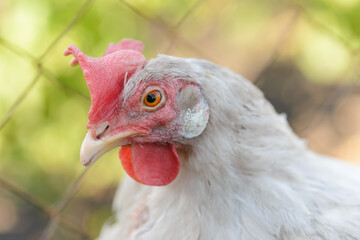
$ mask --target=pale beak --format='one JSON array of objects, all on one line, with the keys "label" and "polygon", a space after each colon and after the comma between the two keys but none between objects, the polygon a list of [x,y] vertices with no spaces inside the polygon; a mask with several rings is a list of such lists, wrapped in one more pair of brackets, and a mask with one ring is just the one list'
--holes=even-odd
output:
[{"label": "pale beak", "polygon": [[86,135],[81,147],[80,154],[80,158],[81,162],[84,167],[88,167],[94,163],[98,159],[107,152],[116,147],[128,144],[126,140],[127,137],[138,135],[144,135],[143,133],[129,132],[123,132],[118,134],[114,136],[106,137],[99,139],[95,139],[89,131]]}]

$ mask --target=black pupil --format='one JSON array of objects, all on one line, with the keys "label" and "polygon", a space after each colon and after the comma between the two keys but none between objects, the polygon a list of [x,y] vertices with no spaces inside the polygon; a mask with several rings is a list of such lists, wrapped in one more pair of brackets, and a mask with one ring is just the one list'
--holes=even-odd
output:
[{"label": "black pupil", "polygon": [[147,102],[152,103],[154,103],[156,100],[156,95],[153,93],[149,93],[151,94],[148,94],[146,98]]}]

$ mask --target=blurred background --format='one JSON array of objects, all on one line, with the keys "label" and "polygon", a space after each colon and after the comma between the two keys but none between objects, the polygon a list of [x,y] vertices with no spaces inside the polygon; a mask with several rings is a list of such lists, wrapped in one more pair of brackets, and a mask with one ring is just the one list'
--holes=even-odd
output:
[{"label": "blurred background", "polygon": [[117,151],[113,150],[85,172],[79,161],[79,149],[86,132],[87,112],[90,104],[88,91],[80,67],[69,67],[70,57],[64,57],[63,52],[69,44],[75,44],[90,56],[102,56],[109,42],[117,42],[124,38],[135,38],[145,43],[144,55],[149,59],[160,53],[179,56],[204,58],[240,73],[261,88],[280,113],[286,113],[293,128],[300,137],[307,139],[309,147],[318,152],[360,164],[360,89],[359,85],[360,15],[360,0],[318,0],[308,1],[286,0],[183,0],[110,0],[106,1],[94,0],[0,0],[0,240],[23,239],[92,239],[97,236],[103,223],[111,217],[111,203],[116,188],[123,174]]}]

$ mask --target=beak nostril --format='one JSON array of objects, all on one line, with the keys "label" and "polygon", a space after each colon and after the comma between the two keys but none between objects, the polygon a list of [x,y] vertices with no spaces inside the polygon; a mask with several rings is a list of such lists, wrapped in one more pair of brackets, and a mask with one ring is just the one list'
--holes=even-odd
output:
[{"label": "beak nostril", "polygon": [[99,140],[108,132],[110,126],[108,125],[110,124],[106,124],[99,128],[98,129],[96,132],[96,138],[94,139]]}]

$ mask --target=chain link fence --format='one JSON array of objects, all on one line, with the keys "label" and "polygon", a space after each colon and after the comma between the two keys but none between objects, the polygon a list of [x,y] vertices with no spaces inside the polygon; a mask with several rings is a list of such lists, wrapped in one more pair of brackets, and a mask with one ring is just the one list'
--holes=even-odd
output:
[{"label": "chain link fence", "polygon": [[[353,113],[359,115],[360,109],[352,104],[359,103],[359,39],[349,37],[334,29],[331,22],[323,21],[318,12],[313,12],[313,7],[297,1],[262,1],[258,3],[234,1],[210,1],[200,0],[177,3],[170,1],[162,7],[160,1],[151,1],[152,7],[145,1],[137,1],[113,0],[108,9],[115,9],[108,14],[115,14],[119,11],[126,11],[129,17],[127,25],[133,26],[132,35],[144,38],[147,45],[154,46],[154,50],[148,50],[144,55],[152,55],[158,52],[174,55],[205,58],[232,69],[244,75],[260,87],[279,112],[286,112],[291,123],[300,136],[309,138],[309,146],[318,151],[338,156],[329,150],[348,136],[343,129],[336,129],[336,126],[348,125],[346,119],[339,119],[338,115]],[[0,184],[2,195],[12,200],[12,195],[24,201],[28,207],[32,206],[41,217],[41,232],[32,233],[29,229],[21,235],[11,234],[11,230],[0,235],[0,239],[94,239],[97,233],[82,222],[83,216],[74,216],[69,209],[79,189],[89,178],[86,169],[78,174],[60,197],[53,203],[43,200],[42,197],[17,184],[18,180],[10,178],[6,171],[13,167],[6,165],[1,167]],[[61,55],[55,55],[54,50],[72,43],[68,36],[70,32],[80,30],[76,28],[87,16],[92,9],[101,5],[100,1],[86,0],[76,11],[71,21],[64,23],[62,29],[52,41],[43,43],[42,53],[39,55],[26,49],[4,36],[0,36],[0,48],[32,64],[34,75],[26,77],[27,85],[16,92],[17,96],[1,117],[0,130],[3,132],[40,81],[47,81],[60,91],[84,100],[85,104],[89,104],[89,97],[85,92],[64,80],[65,77],[46,64],[51,57],[62,59]],[[296,66],[287,60],[295,58],[293,54],[297,37],[303,33],[308,25],[340,44],[349,54],[348,71],[338,79],[329,83],[323,83],[308,81],[309,77],[301,71],[301,66]],[[247,12],[247,3],[250,12],[254,8],[253,4],[264,4],[263,8],[257,9],[256,16],[260,16],[259,25],[254,24],[251,13]],[[114,188],[106,196],[106,205],[110,206]],[[249,30],[242,22],[237,31],[238,23],[245,20],[251,22]],[[122,31],[116,27],[118,23],[114,22],[108,29],[112,31]],[[358,132],[358,125],[350,125],[350,132]],[[346,104],[346,109],[339,108],[339,104]],[[72,8],[71,1],[66,3],[68,8]],[[147,29],[142,33],[137,32],[136,27],[140,31]],[[81,72],[75,68],[70,71]],[[109,217],[107,212],[103,219]],[[269,7],[272,11],[264,11]],[[111,39],[116,42],[121,39]],[[41,189],[46,192],[50,189]],[[20,172],[27,169],[19,169]]]}]

